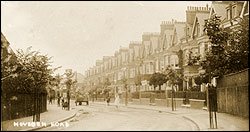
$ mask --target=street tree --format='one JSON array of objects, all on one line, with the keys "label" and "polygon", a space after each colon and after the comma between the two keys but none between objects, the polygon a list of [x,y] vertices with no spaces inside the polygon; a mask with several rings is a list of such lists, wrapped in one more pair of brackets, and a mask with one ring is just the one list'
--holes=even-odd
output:
[{"label": "street tree", "polygon": [[154,86],[154,91],[156,87],[159,86],[159,90],[161,90],[161,85],[162,85],[167,82],[167,79],[165,74],[161,73],[156,73],[152,74],[151,78],[149,80],[149,84]]},{"label": "street tree", "polygon": [[72,71],[69,71],[64,73],[66,76],[66,81],[65,82],[67,90],[67,96],[68,110],[70,110],[70,95],[72,86],[74,86],[77,82],[77,80],[75,80],[71,79],[75,76],[74,75]]},{"label": "street tree", "polygon": [[237,72],[246,68],[248,68],[248,59],[249,49],[248,51],[249,43],[249,19],[248,17],[240,20],[236,26],[235,28],[231,29],[230,28],[224,29],[222,25],[221,24],[222,22],[219,16],[213,15],[210,19],[206,20],[205,21],[204,30],[206,34],[209,38],[210,39],[211,47],[206,54],[206,55],[201,61],[201,65],[208,75],[210,79],[213,77],[220,77],[226,74]]},{"label": "street tree", "polygon": [[106,95],[110,90],[111,89],[107,89],[109,88],[107,87],[111,85],[111,81],[110,83],[109,78],[106,78],[105,82],[104,83],[104,87],[103,91],[104,89],[103,93]]},{"label": "street tree", "polygon": [[140,88],[142,84],[141,85],[142,77],[140,74],[136,76],[135,79],[135,85],[138,86],[138,91],[140,91]]},{"label": "street tree", "polygon": [[195,84],[197,84],[199,89],[198,88],[198,92],[201,88],[201,84],[203,83],[202,77],[200,76],[198,76],[194,78]]},{"label": "street tree", "polygon": [[[60,89],[60,85],[63,78],[62,77],[60,74],[58,74],[54,77],[55,85],[58,91]],[[59,94],[59,93],[58,93]],[[58,96],[59,96],[59,95]]]},{"label": "street tree", "polygon": [[164,72],[165,76],[166,74],[166,79],[171,86],[172,88],[172,97],[171,95],[172,101],[172,110],[173,112],[175,108],[176,110],[176,104],[175,100],[172,99],[175,98],[175,92],[174,87],[179,86],[180,86],[183,81],[184,80],[183,75],[178,73],[177,70],[170,68],[172,67],[167,67]]},{"label": "street tree", "polygon": [[164,74],[166,75],[166,79],[170,85],[174,86],[181,85],[181,83],[183,83],[184,78],[182,74],[178,73],[177,70],[172,69],[172,68],[169,67],[165,69]]}]

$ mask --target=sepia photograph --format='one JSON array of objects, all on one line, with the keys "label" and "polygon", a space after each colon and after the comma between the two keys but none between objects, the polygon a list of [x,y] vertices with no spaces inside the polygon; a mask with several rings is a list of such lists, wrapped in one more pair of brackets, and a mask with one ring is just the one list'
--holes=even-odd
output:
[{"label": "sepia photograph", "polygon": [[1,1],[1,131],[249,131],[249,67],[248,63],[249,47],[249,1]]}]

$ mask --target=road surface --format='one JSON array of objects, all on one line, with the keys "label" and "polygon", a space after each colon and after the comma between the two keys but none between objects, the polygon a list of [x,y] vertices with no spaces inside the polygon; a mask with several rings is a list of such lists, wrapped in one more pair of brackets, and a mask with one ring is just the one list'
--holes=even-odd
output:
[{"label": "road surface", "polygon": [[77,114],[77,116],[70,121],[68,121],[69,127],[55,127],[57,126],[45,128],[39,130],[46,131],[57,131],[55,130],[62,131],[123,131],[121,130],[127,131],[131,130],[140,131],[160,131],[158,130],[167,131],[194,131],[198,130],[194,124],[190,121],[180,116],[169,113],[147,110],[139,109],[135,109],[123,107],[119,107],[118,109],[114,106],[107,106],[99,104],[91,104],[88,106],[76,106],[76,108],[80,110]]}]

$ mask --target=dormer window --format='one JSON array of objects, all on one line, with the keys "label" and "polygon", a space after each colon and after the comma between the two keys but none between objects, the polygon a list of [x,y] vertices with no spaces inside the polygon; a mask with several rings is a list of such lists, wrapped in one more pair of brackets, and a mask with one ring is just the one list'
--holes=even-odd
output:
[{"label": "dormer window", "polygon": [[238,16],[237,14],[239,14],[237,10],[237,4],[235,3],[231,4],[227,7],[227,17],[228,21],[230,19],[232,19]]}]

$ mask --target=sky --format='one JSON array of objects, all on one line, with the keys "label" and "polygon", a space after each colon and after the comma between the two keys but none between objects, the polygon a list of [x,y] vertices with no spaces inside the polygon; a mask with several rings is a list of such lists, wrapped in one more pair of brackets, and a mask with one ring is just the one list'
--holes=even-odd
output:
[{"label": "sky", "polygon": [[86,70],[94,66],[97,60],[102,60],[103,56],[113,56],[116,50],[119,50],[120,46],[128,48],[130,41],[141,41],[141,39],[143,32],[160,32],[160,25],[162,21],[170,21],[173,19],[179,21],[185,21],[186,17],[185,12],[188,6],[206,6],[206,4],[211,5],[211,2],[207,1],[72,1],[5,1],[1,3],[1,31],[10,43],[10,47],[14,50],[20,49],[24,50],[31,46],[32,46],[32,50],[39,51],[44,55],[47,55],[52,58],[52,67],[63,66],[54,73],[64,74],[65,69],[72,69],[84,75]]}]

